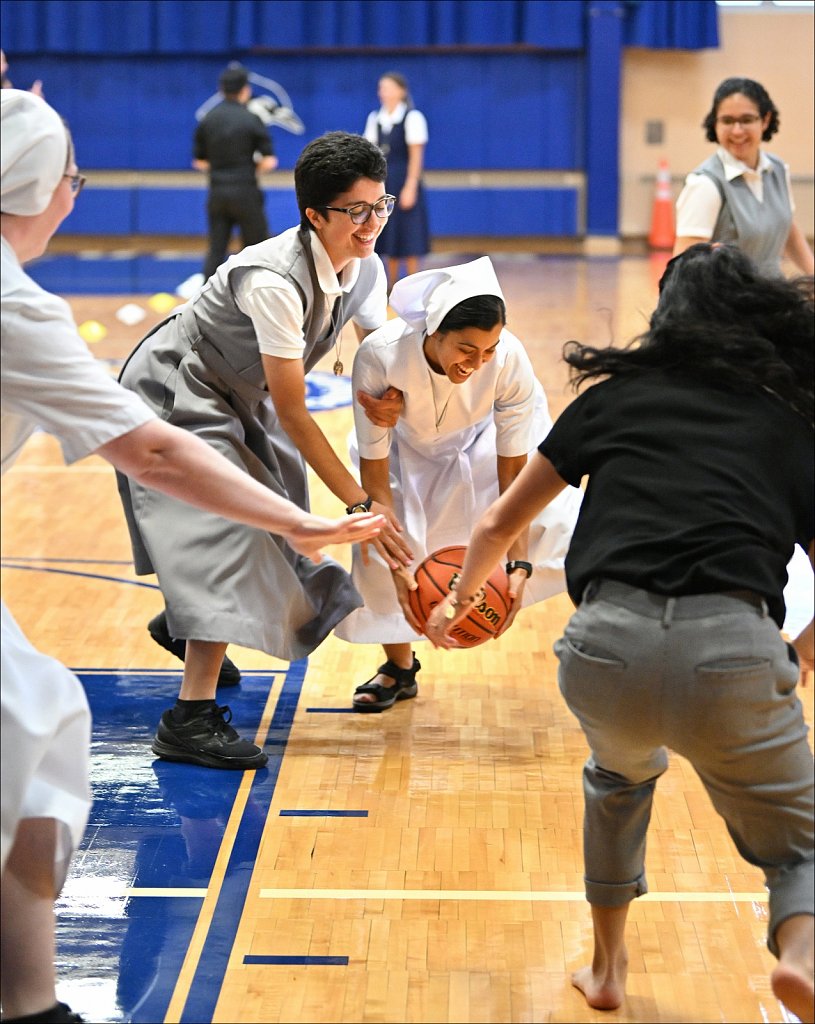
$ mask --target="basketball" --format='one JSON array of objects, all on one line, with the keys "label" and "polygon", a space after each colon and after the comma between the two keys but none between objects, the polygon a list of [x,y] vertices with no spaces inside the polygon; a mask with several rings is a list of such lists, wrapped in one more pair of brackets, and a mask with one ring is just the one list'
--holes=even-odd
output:
[{"label": "basketball", "polygon": [[[494,569],[485,583],[482,593],[469,610],[468,615],[454,626],[451,635],[462,649],[476,647],[496,635],[504,624],[510,608],[507,576],[502,566]],[[420,623],[424,626],[432,610],[450,590],[459,577],[466,552],[465,546],[448,546],[429,555],[417,568],[415,574],[418,589],[409,592],[410,607]]]}]

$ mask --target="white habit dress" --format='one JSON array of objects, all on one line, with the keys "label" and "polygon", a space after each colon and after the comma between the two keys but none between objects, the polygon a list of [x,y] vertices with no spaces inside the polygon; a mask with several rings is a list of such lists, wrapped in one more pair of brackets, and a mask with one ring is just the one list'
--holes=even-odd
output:
[{"label": "white habit dress", "polygon": [[[405,404],[395,429],[375,428],[357,402],[354,407],[356,436],[351,439],[351,459],[358,466],[359,456],[368,459],[390,458],[390,482],[396,515],[402,523],[415,558],[413,569],[426,555],[447,545],[466,545],[476,521],[498,495],[496,456],[513,457],[534,452],[552,426],[545,395],[520,340],[504,328],[493,358],[475,371],[470,379],[459,386],[431,369],[423,353],[424,330],[396,318],[365,339],[356,355],[353,370],[353,390],[380,396],[389,385],[402,391]],[[369,566],[364,565],[357,546],[353,555],[352,578],[364,601],[364,607],[351,612],[334,630],[342,639],[357,643],[403,643],[422,639],[406,622],[398,602],[390,570],[369,546]],[[524,607],[565,590],[564,561],[582,497],[580,489],[568,487],[531,523],[529,534],[529,559],[535,569],[524,590]]]}]

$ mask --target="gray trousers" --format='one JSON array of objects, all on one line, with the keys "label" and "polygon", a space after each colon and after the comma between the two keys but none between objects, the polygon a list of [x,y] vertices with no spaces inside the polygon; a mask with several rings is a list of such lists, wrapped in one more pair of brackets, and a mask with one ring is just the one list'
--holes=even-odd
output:
[{"label": "gray trousers", "polygon": [[695,769],[743,858],[763,870],[769,892],[768,948],[777,956],[776,929],[789,915],[813,912],[813,762],[801,705],[795,693],[799,672],[796,658],[760,599],[721,594],[666,598],[612,580],[589,584],[583,601],[556,644],[561,692],[582,727],[592,751],[583,774],[585,804],[584,843],[586,897],[591,904],[618,907],[647,891],[644,868],[646,837],[656,780],[667,769],[667,747],[684,756]]}]

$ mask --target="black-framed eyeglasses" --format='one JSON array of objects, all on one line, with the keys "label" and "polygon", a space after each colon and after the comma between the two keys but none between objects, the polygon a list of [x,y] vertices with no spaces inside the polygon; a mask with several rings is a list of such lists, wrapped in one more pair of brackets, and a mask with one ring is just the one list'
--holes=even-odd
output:
[{"label": "black-framed eyeglasses", "polygon": [[324,206],[323,209],[338,212],[346,213],[350,218],[352,223],[356,225],[365,224],[370,218],[372,212],[380,219],[386,219],[392,213],[397,197],[390,195],[386,195],[372,204],[363,202],[344,208],[329,206]]},{"label": "black-framed eyeglasses", "polygon": [[78,172],[77,174],[64,174],[63,177],[69,179],[72,194],[77,195],[80,193],[88,178]]},{"label": "black-framed eyeglasses", "polygon": [[739,117],[723,116],[716,118],[717,123],[724,127],[732,127],[737,124],[743,127],[751,127],[762,120],[761,115],[748,114]]}]

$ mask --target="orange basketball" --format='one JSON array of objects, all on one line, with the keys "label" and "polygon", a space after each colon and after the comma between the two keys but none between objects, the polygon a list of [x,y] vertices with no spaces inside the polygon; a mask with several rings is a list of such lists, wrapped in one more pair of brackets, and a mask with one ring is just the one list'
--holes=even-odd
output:
[{"label": "orange basketball", "polygon": [[[508,593],[508,578],[502,566],[495,568],[484,585],[484,591],[470,608],[466,617],[456,624],[451,633],[460,647],[467,648],[478,646],[498,634],[506,619],[511,604]],[[432,610],[451,589],[453,585],[459,578],[466,551],[465,546],[450,546],[441,549],[428,556],[417,568],[415,574],[417,589],[408,593],[411,609],[421,624],[425,624]]]}]

